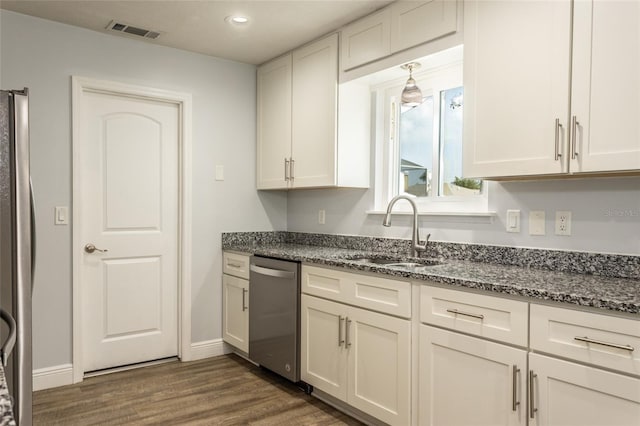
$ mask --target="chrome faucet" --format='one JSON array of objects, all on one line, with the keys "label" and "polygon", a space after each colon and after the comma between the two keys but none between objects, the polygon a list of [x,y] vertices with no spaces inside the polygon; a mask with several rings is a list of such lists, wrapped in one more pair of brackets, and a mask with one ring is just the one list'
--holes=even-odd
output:
[{"label": "chrome faucet", "polygon": [[386,214],[382,225],[386,227],[391,227],[391,213],[393,206],[398,200],[403,199],[407,200],[411,204],[413,211],[413,221],[412,244],[412,249],[411,253],[412,257],[419,257],[420,252],[426,251],[430,234],[428,234],[424,245],[420,245],[418,218],[418,209],[414,200],[407,195],[401,194],[392,198],[388,205]]}]

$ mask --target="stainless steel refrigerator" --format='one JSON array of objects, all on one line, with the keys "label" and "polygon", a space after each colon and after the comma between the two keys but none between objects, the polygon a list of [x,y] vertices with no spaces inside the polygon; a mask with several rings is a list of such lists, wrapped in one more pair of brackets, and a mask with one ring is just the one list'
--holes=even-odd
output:
[{"label": "stainless steel refrigerator", "polygon": [[[32,360],[31,305],[33,285],[32,277],[33,273],[35,241],[33,202],[30,180],[28,101],[28,89],[22,90],[0,91],[0,297],[1,318],[11,326],[3,325],[0,329],[0,340],[3,346],[1,350],[9,391],[14,400],[13,413],[18,425],[27,426],[32,425]],[[15,347],[11,347],[15,338]]]}]

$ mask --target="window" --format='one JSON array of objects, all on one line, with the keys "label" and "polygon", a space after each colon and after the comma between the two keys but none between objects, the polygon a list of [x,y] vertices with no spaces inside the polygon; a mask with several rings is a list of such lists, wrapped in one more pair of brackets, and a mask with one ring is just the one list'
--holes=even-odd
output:
[{"label": "window", "polygon": [[[384,130],[377,133],[379,159],[376,160],[376,210],[384,210],[391,197],[400,194],[410,194],[417,197],[416,201],[421,212],[485,212],[487,208],[487,197],[480,180],[462,178],[462,121],[464,106],[464,91],[462,85],[462,62],[458,61],[413,74],[423,95],[423,103],[415,107],[405,107],[400,104],[400,96],[407,77],[379,85],[376,90],[379,105],[384,104],[384,112],[379,113],[378,120],[385,120]],[[398,203],[398,210],[403,208]]]}]

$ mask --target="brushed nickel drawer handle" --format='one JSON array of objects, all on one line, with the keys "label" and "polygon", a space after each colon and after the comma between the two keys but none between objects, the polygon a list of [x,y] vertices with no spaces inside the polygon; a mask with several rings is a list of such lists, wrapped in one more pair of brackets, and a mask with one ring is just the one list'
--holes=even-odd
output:
[{"label": "brushed nickel drawer handle", "polygon": [[577,137],[577,128],[580,124],[577,120],[577,119],[576,115],[572,117],[572,122],[571,127],[572,125],[571,144],[571,159],[574,160],[579,154],[577,150],[577,141],[576,143]]},{"label": "brushed nickel drawer handle", "polygon": [[242,264],[235,263],[227,261],[227,266],[235,268],[241,268],[242,266]]},{"label": "brushed nickel drawer handle", "polygon": [[338,338],[338,347],[345,343],[342,332],[342,324],[345,319],[344,317],[340,316],[339,315]]},{"label": "brushed nickel drawer handle", "polygon": [[346,340],[345,347],[347,347],[347,348],[351,346],[350,335],[349,331],[351,320],[347,317],[346,316],[345,331],[345,342]]},{"label": "brushed nickel drawer handle", "polygon": [[478,314],[468,313],[454,309],[447,309],[446,311],[453,314],[466,316],[475,318],[483,320],[484,319],[484,315]]},{"label": "brushed nickel drawer handle", "polygon": [[592,339],[586,336],[584,337],[577,336],[573,338],[575,340],[583,342],[595,344],[625,350],[632,352],[636,349],[629,345],[623,345]]}]

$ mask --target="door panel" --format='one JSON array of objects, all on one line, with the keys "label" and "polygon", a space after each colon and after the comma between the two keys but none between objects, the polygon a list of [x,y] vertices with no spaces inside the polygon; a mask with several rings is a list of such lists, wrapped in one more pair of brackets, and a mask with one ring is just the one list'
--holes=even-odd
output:
[{"label": "door panel", "polygon": [[81,96],[79,136],[75,143],[80,144],[82,174],[79,204],[82,245],[92,244],[99,249],[91,253],[83,251],[81,261],[81,279],[83,314],[83,369],[89,371],[177,355],[178,227],[178,171],[179,113],[177,105],[158,101],[86,91]]},{"label": "door panel", "polygon": [[[526,425],[526,351],[444,330],[420,325],[420,360],[419,423],[424,426],[437,425],[522,425]],[[514,396],[517,404],[515,411],[512,404]],[[518,370],[514,382],[514,365]]]},{"label": "door panel", "polygon": [[[109,230],[158,230],[160,226],[162,187],[162,155],[161,124],[149,117],[145,117],[135,114],[115,114],[117,115],[104,118],[104,146],[103,167],[105,175],[103,192],[106,196],[105,205],[106,209],[104,229]],[[146,167],[139,167],[142,163]]]},{"label": "door panel", "polygon": [[348,329],[347,343],[349,354],[348,402],[355,407],[387,423],[403,425],[410,423],[410,370],[411,362],[410,321],[351,307],[348,316]]},{"label": "door panel", "polygon": [[301,296],[301,379],[307,383],[341,400],[346,401],[347,395],[346,383],[347,379],[347,366],[346,359],[347,355],[344,344],[339,342],[344,339],[341,329],[344,323],[344,318],[347,306],[305,295]]}]

